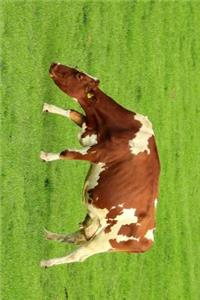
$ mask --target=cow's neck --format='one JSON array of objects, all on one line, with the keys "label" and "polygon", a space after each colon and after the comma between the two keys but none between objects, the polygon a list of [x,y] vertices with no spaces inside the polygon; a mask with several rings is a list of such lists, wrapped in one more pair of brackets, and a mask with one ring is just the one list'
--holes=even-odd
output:
[{"label": "cow's neck", "polygon": [[[112,127],[121,127],[119,128],[127,127],[127,122],[128,122],[132,123],[133,119],[133,113],[124,108],[117,103],[111,98],[98,88],[94,91],[93,92],[94,98],[88,99],[84,99],[84,101],[81,101],[81,105],[86,113],[88,124],[92,126],[93,127],[100,127],[103,125],[107,127],[107,128]],[[88,101],[92,101],[89,104],[89,105],[83,103],[88,103]],[[93,104],[92,102],[93,100],[94,102]]]}]

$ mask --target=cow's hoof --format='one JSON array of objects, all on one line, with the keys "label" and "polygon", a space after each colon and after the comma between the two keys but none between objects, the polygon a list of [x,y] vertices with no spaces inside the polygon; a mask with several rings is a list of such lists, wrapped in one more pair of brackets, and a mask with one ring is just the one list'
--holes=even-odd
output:
[{"label": "cow's hoof", "polygon": [[44,230],[43,236],[45,240],[48,240],[49,239],[49,235],[50,233],[45,227]]},{"label": "cow's hoof", "polygon": [[50,265],[50,261],[46,260],[48,261],[45,260],[42,260],[40,263],[40,267],[44,268],[48,268]]},{"label": "cow's hoof", "polygon": [[40,159],[44,161],[48,161],[48,153],[43,151],[41,151],[40,154]]},{"label": "cow's hoof", "polygon": [[43,108],[42,112],[43,111],[44,112],[49,112],[50,108],[50,105],[48,103],[44,103]]},{"label": "cow's hoof", "polygon": [[55,233],[51,232],[44,228],[44,239],[47,240],[54,240],[56,235]]}]

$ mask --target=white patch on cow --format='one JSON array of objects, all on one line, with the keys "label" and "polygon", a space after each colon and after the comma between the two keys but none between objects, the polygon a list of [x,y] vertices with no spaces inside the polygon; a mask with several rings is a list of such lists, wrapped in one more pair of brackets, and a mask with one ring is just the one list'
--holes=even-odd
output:
[{"label": "white patch on cow", "polygon": [[112,206],[110,210],[117,208],[115,207],[117,206]]},{"label": "white patch on cow", "polygon": [[85,234],[88,239],[92,237],[95,233],[96,234],[97,231],[100,225],[100,223],[98,217],[94,217],[92,220],[92,223],[88,226],[84,228]]},{"label": "white patch on cow", "polygon": [[69,118],[70,114],[70,110],[65,110],[61,108],[51,104],[45,103],[44,102],[43,108],[43,112],[55,113],[56,114],[64,116]]},{"label": "white patch on cow", "polygon": [[82,138],[82,136],[85,132],[87,128],[85,121],[82,125],[82,127],[80,133],[78,134],[78,138],[81,144],[85,147],[90,147],[96,144],[97,144],[97,134],[93,134],[89,135],[89,134]]},{"label": "white patch on cow", "polygon": [[66,110],[66,115],[69,119],[70,117],[71,110]]},{"label": "white patch on cow", "polygon": [[87,135],[83,138],[81,138],[81,142],[83,146],[88,146],[92,147],[90,146],[97,144],[97,135],[95,134],[91,134],[93,135]]},{"label": "white patch on cow", "polygon": [[76,102],[78,102],[78,99],[74,97],[71,98]]},{"label": "white patch on cow", "polygon": [[150,137],[154,134],[151,123],[146,116],[140,115],[141,114],[136,114],[134,117],[134,119],[139,121],[142,125],[134,138],[129,141],[129,143],[130,149],[132,154],[137,155],[137,154],[142,152],[147,151],[148,154],[150,154],[150,150],[148,147],[148,141]]},{"label": "white patch on cow", "polygon": [[95,188],[98,184],[98,182],[100,178],[100,174],[105,170],[106,166],[106,164],[101,162],[97,163],[93,163],[88,177],[85,183],[84,189],[87,191]]},{"label": "white patch on cow", "polygon": [[106,226],[107,222],[106,216],[108,213],[109,212],[108,209],[105,208],[103,209],[98,208],[93,205],[88,203],[87,206],[89,214],[92,219],[98,217],[100,225],[100,229],[104,228]]},{"label": "white patch on cow", "polygon": [[58,160],[60,159],[60,153],[49,153],[42,151],[40,153],[40,158],[45,161],[49,161],[47,162],[51,161]]},{"label": "white patch on cow", "polygon": [[91,148],[89,147],[85,147],[81,149],[70,149],[70,151],[73,151],[79,153],[83,155],[86,155],[87,154],[89,149]]},{"label": "white patch on cow", "polygon": [[140,238],[136,238],[131,236],[130,238],[130,236],[122,235],[117,235],[116,241],[119,243],[119,242],[123,242],[131,240],[135,240],[139,242]]},{"label": "white patch on cow", "polygon": [[153,235],[154,231],[154,227],[153,229],[149,229],[146,233],[144,237],[148,239],[149,240],[155,241],[154,240],[154,233]]},{"label": "white patch on cow", "polygon": [[82,123],[84,124],[82,124],[80,132],[78,134],[78,138],[80,142],[81,138],[82,135],[85,131],[87,127],[85,122]]},{"label": "white patch on cow", "polygon": [[79,149],[69,149],[69,151],[77,152],[84,155],[87,154],[89,149],[94,145],[98,143],[97,139],[97,135],[96,134],[88,135],[83,138],[81,138],[81,136],[85,131],[87,127],[85,121],[82,125],[82,127],[80,133],[78,134],[78,138],[80,142],[84,147],[85,148]]},{"label": "white patch on cow", "polygon": [[154,208],[157,208],[157,205],[158,201],[159,200],[155,199],[154,204]]},{"label": "white patch on cow", "polygon": [[118,221],[117,222],[117,223],[121,223],[121,225],[127,225],[133,223],[137,223],[138,218],[135,214],[136,210],[135,208],[124,208],[120,214],[116,216],[114,220]]}]

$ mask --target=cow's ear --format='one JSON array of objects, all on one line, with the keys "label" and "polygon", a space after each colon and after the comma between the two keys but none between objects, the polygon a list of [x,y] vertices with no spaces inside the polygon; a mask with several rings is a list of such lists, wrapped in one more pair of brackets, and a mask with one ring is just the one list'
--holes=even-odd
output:
[{"label": "cow's ear", "polygon": [[86,92],[87,91],[88,92],[92,90],[95,90],[99,85],[100,81],[97,79],[94,80],[93,78],[88,84]]}]

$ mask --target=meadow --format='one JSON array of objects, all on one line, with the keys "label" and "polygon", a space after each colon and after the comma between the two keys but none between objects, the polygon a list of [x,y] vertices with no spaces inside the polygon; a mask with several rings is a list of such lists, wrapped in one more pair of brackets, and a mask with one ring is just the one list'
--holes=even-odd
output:
[{"label": "meadow", "polygon": [[[199,149],[200,113],[200,1],[32,1],[13,1],[3,0],[1,4],[1,59],[0,63],[1,81],[1,278],[1,300],[97,300],[101,299],[112,300],[191,300],[200,300],[199,280],[200,260],[200,243],[199,238],[200,220],[199,216],[200,202],[200,153]],[[82,188],[89,164],[82,161],[57,161],[50,163],[45,163],[39,160],[39,151],[57,152],[69,148],[79,147],[77,136],[79,129],[68,120],[59,116],[42,114],[43,103],[48,102],[64,108],[73,108],[80,111],[80,107],[57,88],[47,73],[50,65],[53,61],[75,66],[100,79],[100,87],[122,105],[131,110],[147,115],[154,125],[162,168],[160,186],[155,244],[149,252],[142,254],[107,253],[94,256],[82,263],[64,265],[42,270],[39,265],[40,260],[66,255],[76,247],[44,240],[43,229],[59,232],[71,232],[76,230],[79,222],[83,220],[86,210],[82,203]]]}]

